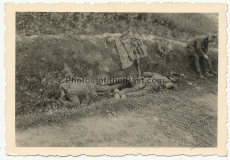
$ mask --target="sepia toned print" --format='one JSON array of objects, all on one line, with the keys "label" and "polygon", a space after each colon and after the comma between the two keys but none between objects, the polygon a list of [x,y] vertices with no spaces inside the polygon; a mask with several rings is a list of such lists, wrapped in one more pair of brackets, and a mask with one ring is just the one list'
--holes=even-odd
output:
[{"label": "sepia toned print", "polygon": [[[171,11],[167,3],[163,4],[168,10],[153,11],[147,6],[140,5],[139,9],[135,9],[135,4],[127,5],[130,10],[121,10],[126,4],[112,3],[104,11],[102,5],[89,6],[82,10],[79,4],[68,10],[61,7],[52,10],[52,5],[39,4],[31,5],[31,9],[25,9],[25,4],[16,5],[12,4],[6,4],[7,13],[6,18],[7,27],[6,36],[6,46],[13,43],[13,49],[7,48],[6,60],[16,62],[6,64],[8,85],[7,92],[7,121],[8,127],[6,135],[8,144],[7,149],[8,154],[25,155],[78,155],[82,154],[91,155],[111,155],[140,154],[173,155],[179,154],[194,155],[210,155],[217,154],[226,155],[226,108],[225,95],[226,51],[225,47],[226,41],[226,6],[219,4],[214,11],[210,4],[200,4],[195,7],[189,4],[173,4],[182,11]],[[43,10],[35,10],[34,6],[40,7],[45,6]],[[10,33],[15,38],[9,42]],[[161,4],[150,4],[156,7]],[[118,10],[108,10],[112,7]],[[12,15],[14,20],[8,18]],[[10,55],[10,50],[15,53]],[[182,10],[188,8],[191,10]],[[9,77],[13,78],[13,82]]]}]

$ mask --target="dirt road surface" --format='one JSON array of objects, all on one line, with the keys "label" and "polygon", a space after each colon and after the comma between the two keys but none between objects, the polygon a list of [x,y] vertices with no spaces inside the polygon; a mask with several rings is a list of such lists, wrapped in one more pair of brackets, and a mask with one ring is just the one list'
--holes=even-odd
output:
[{"label": "dirt road surface", "polygon": [[[63,126],[55,124],[52,126],[39,126],[34,128],[30,128],[22,131],[18,129],[16,131],[16,142],[17,146],[38,147],[53,147],[57,146],[62,147],[111,147],[109,146],[118,147],[155,147],[153,146],[161,147],[165,147],[167,144],[167,147],[187,147],[196,145],[196,141],[190,133],[186,133],[178,130],[178,138],[180,141],[165,136],[162,131],[157,129],[156,125],[160,118],[151,110],[156,106],[153,105],[146,108],[136,111],[127,111],[121,114],[104,117],[97,116],[88,118],[84,118],[77,122],[69,121]],[[207,94],[200,97],[196,97],[190,100],[195,103],[204,104],[209,107],[209,111],[216,115],[217,111],[217,95],[213,94]]]}]

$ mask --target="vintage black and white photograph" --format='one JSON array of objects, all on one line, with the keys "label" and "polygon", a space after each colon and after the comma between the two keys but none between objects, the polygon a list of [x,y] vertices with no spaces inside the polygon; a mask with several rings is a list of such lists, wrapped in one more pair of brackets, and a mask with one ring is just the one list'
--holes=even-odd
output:
[{"label": "vintage black and white photograph", "polygon": [[109,12],[16,12],[15,33],[16,31],[15,72],[15,141],[17,147],[191,147],[208,148],[217,146],[217,131],[218,107],[217,103],[218,93],[218,13],[175,13]]}]

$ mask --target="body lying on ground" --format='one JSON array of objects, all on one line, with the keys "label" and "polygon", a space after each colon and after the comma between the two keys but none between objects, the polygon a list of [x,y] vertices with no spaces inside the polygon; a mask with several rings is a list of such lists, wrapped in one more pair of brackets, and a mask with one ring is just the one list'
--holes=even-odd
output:
[{"label": "body lying on ground", "polygon": [[[196,67],[196,71],[200,78],[204,78],[204,76],[208,77],[212,77],[213,76],[212,74],[217,74],[213,71],[212,66],[210,60],[208,56],[208,47],[209,43],[215,41],[217,38],[217,36],[213,34],[208,34],[206,35],[200,36],[195,38],[187,43],[187,44],[186,48],[191,57],[194,61],[195,67]],[[200,62],[204,63],[203,64],[203,75],[201,72],[200,66]],[[209,74],[210,72],[211,74]]]},{"label": "body lying on ground", "polygon": [[[143,80],[141,83],[137,83],[131,88],[125,88],[121,90],[121,91],[117,93],[122,97],[123,93],[124,94],[128,97],[144,96],[145,95],[156,92],[160,90],[160,87],[167,88],[173,88],[175,85],[166,77],[156,73],[146,72],[144,72],[143,75]],[[149,83],[150,81],[148,80],[151,80],[151,83]],[[117,97],[117,95],[114,96]],[[155,81],[152,81],[153,80]]]},{"label": "body lying on ground", "polygon": [[69,108],[78,106],[80,105],[79,96],[86,96],[87,98],[87,104],[90,104],[91,101],[96,99],[97,96],[100,95],[108,94],[112,92],[115,89],[123,87],[126,84],[120,83],[112,85],[103,85],[98,83],[94,84],[95,83],[78,83],[66,82],[63,80],[62,80],[58,90],[59,94],[58,98],[63,104],[64,105]]}]

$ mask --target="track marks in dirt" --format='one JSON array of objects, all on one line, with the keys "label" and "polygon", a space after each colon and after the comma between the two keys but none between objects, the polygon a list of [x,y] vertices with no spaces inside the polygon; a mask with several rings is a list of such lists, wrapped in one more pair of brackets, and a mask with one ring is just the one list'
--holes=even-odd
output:
[{"label": "track marks in dirt", "polygon": [[43,147],[53,147],[57,146],[68,147],[111,147],[109,146],[118,147],[125,147],[134,146],[136,147],[165,146],[166,143],[169,148],[170,146],[179,147],[179,146],[173,139],[169,139],[163,135],[160,131],[156,129],[155,125],[158,120],[151,111],[145,109],[138,113],[130,112],[125,115],[120,115],[112,117],[95,117],[83,119],[79,122],[71,122],[67,123],[68,125],[62,127],[54,126],[50,126],[34,128],[30,128],[25,131],[17,131],[16,137],[16,141],[18,146]]}]

